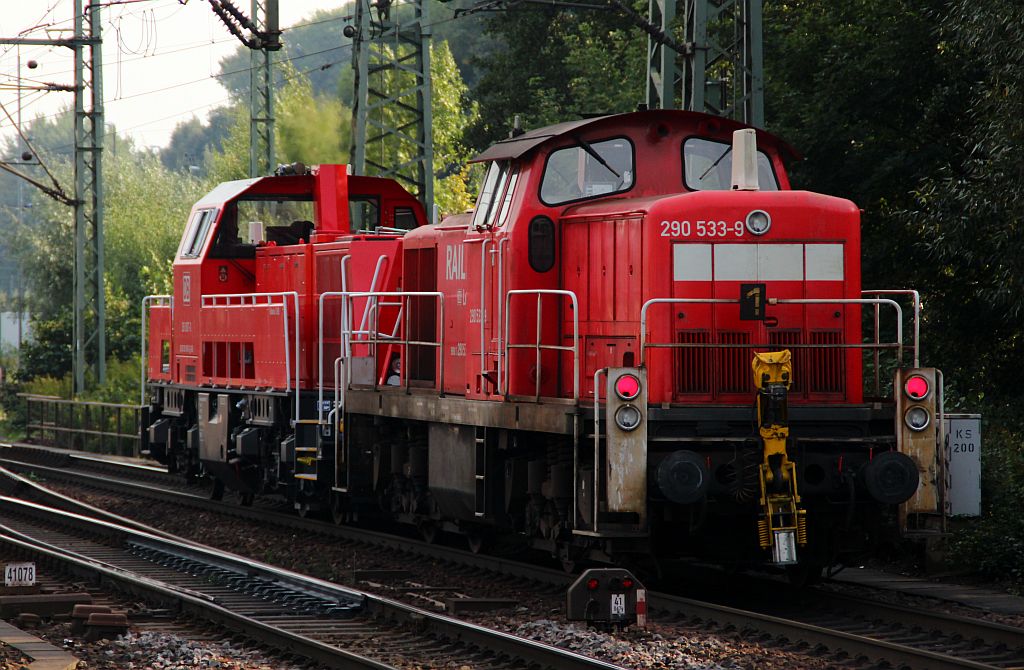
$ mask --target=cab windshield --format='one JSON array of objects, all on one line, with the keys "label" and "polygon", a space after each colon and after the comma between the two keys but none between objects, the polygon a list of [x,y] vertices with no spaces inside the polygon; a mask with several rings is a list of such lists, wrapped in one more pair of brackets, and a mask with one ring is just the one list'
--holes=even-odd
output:
[{"label": "cab windshield", "polygon": [[542,180],[540,193],[541,199],[546,205],[555,205],[627,191],[634,185],[634,155],[632,143],[626,138],[614,138],[591,143],[576,136],[574,145],[555,150],[549,155]]},{"label": "cab windshield", "polygon": [[[728,143],[693,137],[686,140],[683,145],[684,183],[691,190],[731,190],[732,146]],[[764,152],[757,151],[758,181],[760,190],[771,191],[778,190],[778,183],[769,158]]]}]

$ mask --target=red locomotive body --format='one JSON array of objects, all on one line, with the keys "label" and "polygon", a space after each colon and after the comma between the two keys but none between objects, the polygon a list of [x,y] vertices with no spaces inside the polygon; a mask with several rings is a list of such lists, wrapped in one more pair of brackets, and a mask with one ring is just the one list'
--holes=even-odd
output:
[{"label": "red locomotive body", "polygon": [[[917,298],[913,292],[863,292],[860,275],[859,210],[847,200],[790,189],[782,156],[793,152],[773,136],[718,118],[678,111],[652,111],[565,123],[511,137],[477,157],[489,165],[475,210],[429,226],[409,193],[387,180],[348,176],[338,167],[222,185],[196,205],[175,264],[175,296],[150,299],[147,376],[157,419],[147,434],[153,453],[189,472],[201,471],[244,494],[280,490],[302,510],[325,505],[339,518],[373,512],[418,525],[426,535],[441,529],[463,532],[475,543],[490,533],[512,532],[566,560],[613,559],[620,554],[688,554],[821,567],[897,520],[925,523],[938,509],[939,377],[931,368],[903,368],[901,296],[913,296],[914,366],[917,362]],[[267,240],[254,245],[237,240],[237,224],[245,218],[295,223],[266,227]],[[894,390],[883,397],[879,375],[888,354],[898,368]]]}]

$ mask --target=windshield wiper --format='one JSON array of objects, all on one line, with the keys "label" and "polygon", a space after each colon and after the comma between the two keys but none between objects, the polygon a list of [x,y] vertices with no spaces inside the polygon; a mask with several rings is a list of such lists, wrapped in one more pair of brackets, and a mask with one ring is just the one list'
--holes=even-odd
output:
[{"label": "windshield wiper", "polygon": [[719,157],[714,163],[713,163],[700,175],[699,180],[703,180],[713,169],[717,167],[720,163],[732,150],[731,144]]},{"label": "windshield wiper", "polygon": [[613,168],[591,145],[580,137],[574,135],[573,138],[581,148],[582,148],[601,165],[613,174],[617,178],[622,179],[622,175]]}]

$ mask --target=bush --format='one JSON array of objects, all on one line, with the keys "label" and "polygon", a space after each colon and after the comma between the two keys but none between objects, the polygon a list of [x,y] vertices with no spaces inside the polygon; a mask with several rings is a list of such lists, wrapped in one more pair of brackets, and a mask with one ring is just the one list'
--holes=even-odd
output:
[{"label": "bush", "polygon": [[1018,592],[1024,588],[1024,517],[1020,512],[1024,507],[1024,434],[1018,426],[1015,413],[1010,406],[985,407],[983,431],[982,470],[982,516],[964,529],[955,531],[950,538],[947,560],[958,566],[970,566],[982,576],[1005,583]]}]

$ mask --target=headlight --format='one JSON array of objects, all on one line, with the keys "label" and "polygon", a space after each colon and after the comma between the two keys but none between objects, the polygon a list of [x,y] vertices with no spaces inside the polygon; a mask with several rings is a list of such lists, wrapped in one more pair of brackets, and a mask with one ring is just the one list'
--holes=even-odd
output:
[{"label": "headlight", "polygon": [[770,229],[771,223],[771,217],[767,212],[760,210],[754,210],[749,213],[746,218],[746,227],[753,235],[762,235]]},{"label": "headlight", "polygon": [[624,405],[619,407],[615,414],[615,421],[619,428],[625,431],[631,431],[639,426],[641,419],[641,413],[639,409],[632,405]]},{"label": "headlight", "polygon": [[905,412],[904,419],[905,423],[911,430],[918,431],[924,430],[929,424],[931,419],[930,414],[924,407],[912,407]]},{"label": "headlight", "polygon": [[904,390],[907,396],[914,400],[920,400],[928,396],[930,389],[928,381],[923,376],[917,375],[908,377],[904,384]]},{"label": "headlight", "polygon": [[615,392],[620,398],[627,401],[635,399],[641,391],[640,380],[634,375],[626,373],[619,377],[615,383]]}]

